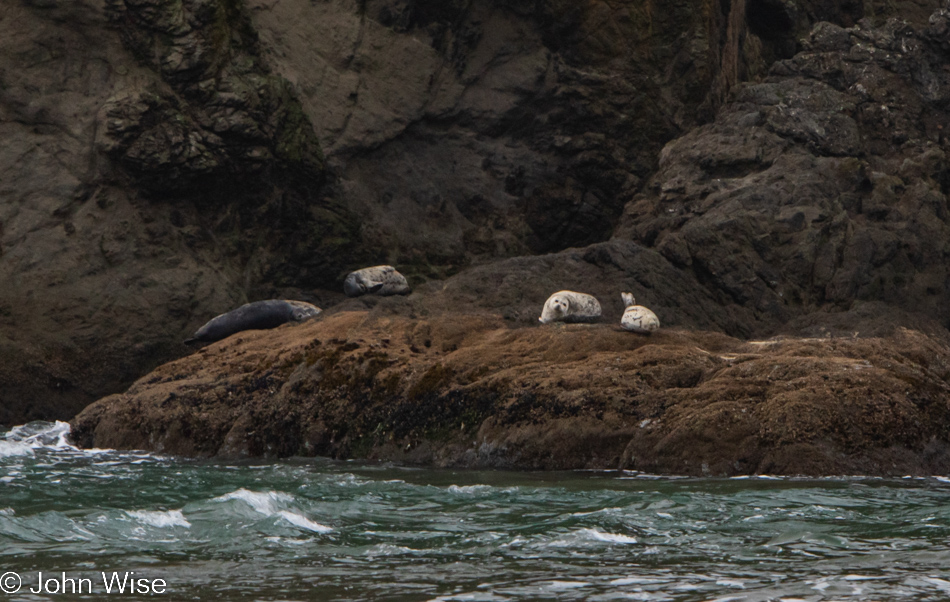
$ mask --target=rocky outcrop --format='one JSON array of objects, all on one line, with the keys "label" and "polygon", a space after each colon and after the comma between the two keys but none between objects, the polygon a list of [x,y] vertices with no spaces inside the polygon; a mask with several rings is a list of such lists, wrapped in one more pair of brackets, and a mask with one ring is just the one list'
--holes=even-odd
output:
[{"label": "rocky outcrop", "polygon": [[160,362],[184,352],[181,336],[209,317],[272,288],[333,280],[346,261],[357,258],[358,226],[351,212],[321,193],[325,173],[318,141],[289,84],[266,67],[239,4],[186,2],[53,2],[10,2],[0,17],[0,228],[0,421],[9,424],[36,418],[67,418],[104,392],[118,389]]},{"label": "rocky outcrop", "polygon": [[661,153],[659,171],[635,201],[627,205],[617,237],[633,239],[657,251],[679,269],[693,277],[746,324],[797,331],[822,324],[852,310],[877,316],[854,329],[864,331],[904,320],[903,312],[936,319],[946,328],[950,303],[950,277],[945,260],[950,246],[950,215],[947,203],[948,172],[945,127],[950,84],[945,68],[948,13],[940,9],[922,31],[894,19],[879,29],[864,21],[848,30],[828,23],[818,24],[804,43],[804,51],[775,64],[764,82],[743,85],[711,124],[700,127],[669,144]]},{"label": "rocky outcrop", "polygon": [[405,299],[385,298],[370,311],[336,310],[300,326],[242,333],[156,370],[124,392],[94,403],[72,422],[73,437],[82,445],[208,457],[317,455],[341,458],[366,458],[438,466],[549,469],[600,468],[692,475],[781,474],[933,475],[950,471],[950,347],[916,331],[901,329],[886,338],[779,338],[746,342],[715,333],[667,328],[645,337],[619,330],[619,311],[604,311],[611,324],[508,327],[497,315],[449,313],[422,318],[404,316]]},{"label": "rocky outcrop", "polygon": [[334,0],[329,2],[250,0],[252,22],[279,73],[293,82],[326,150],[328,162],[340,176],[338,194],[363,215],[363,239],[383,253],[381,260],[402,265],[410,274],[427,277],[444,276],[471,262],[480,263],[499,257],[556,251],[609,239],[623,208],[655,168],[657,153],[666,141],[710,117],[735,84],[765,72],[773,60],[794,55],[797,40],[818,19],[852,25],[864,12],[850,2],[805,3],[760,1],[719,3],[697,0],[677,3],[635,2],[433,2],[422,0]]},{"label": "rocky outcrop", "polygon": [[209,204],[224,203],[267,170],[279,170],[283,176],[318,186],[323,176],[323,157],[311,124],[302,111],[287,81],[272,75],[260,57],[257,38],[239,4],[206,2],[125,1],[115,0],[108,4],[107,14],[126,47],[143,65],[159,76],[160,81],[113,96],[100,108],[100,123],[104,126],[98,141],[103,151],[140,182],[140,188],[152,194],[177,193]]},{"label": "rocky outcrop", "polygon": [[[944,260],[950,240],[945,139],[950,10],[940,9],[920,28],[893,20],[880,27],[865,19],[847,28],[824,22],[812,29],[798,53],[775,62],[763,80],[742,84],[738,72],[719,70],[702,102],[735,85],[714,119],[664,146],[654,176],[633,186],[612,240],[552,253],[487,261],[444,280],[425,282],[409,298],[347,300],[307,325],[264,333],[246,333],[163,367],[128,390],[92,405],[74,421],[74,434],[83,445],[146,449],[197,456],[328,455],[447,466],[542,468],[619,468],[678,474],[938,474],[950,469],[950,337],[947,329],[948,275]],[[602,299],[606,324],[539,327],[534,321],[547,294],[565,287],[592,293]],[[657,313],[665,328],[647,338],[620,331],[621,290],[630,290]],[[754,46],[731,21],[720,50],[751,70]],[[785,23],[757,12],[763,4],[742,5],[749,29]],[[424,114],[395,139],[401,144],[432,123]],[[530,194],[520,212],[508,212],[532,233]],[[393,19],[414,32],[412,13]],[[530,249],[543,250],[529,234],[520,240]],[[543,152],[520,137],[525,152]],[[367,211],[368,225],[384,214]],[[558,215],[556,202],[541,213]],[[464,114],[457,102],[447,114]]]},{"label": "rocky outcrop", "polygon": [[[930,135],[943,117],[940,22],[926,23],[937,2],[769,0],[650,2],[355,0],[16,0],[0,11],[0,340],[0,424],[70,416],[90,400],[123,387],[156,364],[187,352],[179,342],[206,320],[250,300],[280,295],[327,305],[340,301],[339,282],[350,268],[389,262],[437,295],[431,303],[501,311],[512,325],[527,319],[536,292],[561,279],[596,288],[614,280],[640,286],[665,323],[715,329],[742,336],[790,330],[834,326],[867,333],[882,320],[921,326],[945,306],[934,262],[944,233],[939,223],[878,209],[905,198],[919,164],[928,194],[944,194]],[[763,164],[734,158],[762,143],[763,160],[790,167],[783,177],[842,193],[813,193],[821,215],[839,216],[832,204],[867,209],[873,228],[849,214],[850,237],[843,242],[832,226],[797,227],[793,211],[777,230],[770,220],[744,216],[734,237],[727,222],[692,209],[678,216],[696,225],[672,225],[660,191],[683,177],[682,203],[720,202],[700,189],[708,175],[685,146],[744,124],[742,102],[760,112],[762,141],[724,145],[710,168],[737,188]],[[797,41],[819,20],[851,28],[862,17],[881,19],[897,11],[919,30],[823,29],[804,55]],[[663,144],[710,119],[741,83],[765,75],[777,59],[771,81],[744,90],[715,123],[667,149],[654,176]],[[849,256],[875,248],[870,266],[849,260],[826,267],[822,244]],[[520,273],[531,293],[481,294],[486,282],[509,282]],[[811,89],[822,101],[855,107],[837,117],[805,98]],[[841,128],[841,134],[814,138],[808,110],[821,128]],[[895,103],[879,97],[886,85],[899,84]],[[794,96],[788,115],[771,94]],[[887,81],[864,81],[860,65]],[[921,188],[921,207],[940,205]],[[771,235],[757,239],[747,229],[765,228]],[[868,88],[867,100],[845,80]],[[900,150],[886,149],[904,131]],[[919,247],[900,247],[911,234]],[[770,239],[799,236],[793,244]]]}]

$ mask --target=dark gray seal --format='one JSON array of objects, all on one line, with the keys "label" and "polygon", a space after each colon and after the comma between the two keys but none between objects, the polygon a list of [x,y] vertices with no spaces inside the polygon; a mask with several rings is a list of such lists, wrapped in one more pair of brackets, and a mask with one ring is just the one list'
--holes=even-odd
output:
[{"label": "dark gray seal", "polygon": [[410,288],[405,277],[389,264],[360,269],[348,274],[344,282],[344,292],[349,297],[355,297],[367,294],[374,294],[384,296],[400,294],[401,295],[410,294]]},{"label": "dark gray seal", "polygon": [[184,342],[188,344],[218,341],[238,332],[246,330],[271,329],[288,322],[301,322],[318,315],[323,310],[306,302],[287,300],[264,300],[246,304],[212,319],[196,331],[193,336]]}]

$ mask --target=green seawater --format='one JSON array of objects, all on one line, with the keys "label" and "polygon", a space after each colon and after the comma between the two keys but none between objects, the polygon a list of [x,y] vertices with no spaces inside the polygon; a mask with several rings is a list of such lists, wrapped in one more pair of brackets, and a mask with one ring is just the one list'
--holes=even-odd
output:
[{"label": "green seawater", "polygon": [[[105,450],[81,451],[67,444],[65,423],[32,423],[0,434],[0,588],[20,589],[0,600],[400,600],[411,601],[596,600],[950,600],[950,479],[796,478],[685,479],[612,472],[533,473],[433,470],[312,459],[259,463],[229,464]],[[106,591],[103,575],[114,580],[125,575],[144,584],[133,594]],[[162,593],[141,590],[163,582]]]}]

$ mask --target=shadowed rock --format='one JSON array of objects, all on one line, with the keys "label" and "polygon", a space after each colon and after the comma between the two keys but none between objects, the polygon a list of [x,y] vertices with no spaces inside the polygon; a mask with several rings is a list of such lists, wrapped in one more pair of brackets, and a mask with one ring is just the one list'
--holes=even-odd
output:
[{"label": "shadowed rock", "polygon": [[878,325],[903,322],[908,313],[950,325],[950,289],[945,258],[950,235],[950,213],[947,208],[948,166],[944,126],[950,94],[950,76],[944,68],[948,11],[938,10],[929,25],[918,30],[897,19],[875,28],[867,19],[848,29],[827,23],[817,25],[804,42],[804,51],[774,64],[764,81],[741,85],[713,122],[670,142],[660,154],[659,171],[625,211],[615,235],[656,250],[677,269],[691,276],[754,331],[804,332],[823,320],[832,323],[835,314],[880,312]]}]

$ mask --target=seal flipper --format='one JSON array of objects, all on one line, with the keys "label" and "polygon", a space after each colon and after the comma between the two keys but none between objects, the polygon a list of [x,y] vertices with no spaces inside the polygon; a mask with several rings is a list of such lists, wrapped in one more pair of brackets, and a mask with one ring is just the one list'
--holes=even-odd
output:
[{"label": "seal flipper", "polygon": [[367,288],[366,291],[367,294],[374,294],[381,290],[384,287],[385,283],[379,283]]}]

